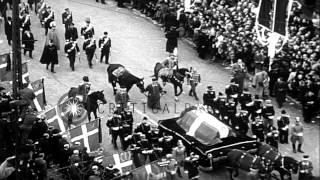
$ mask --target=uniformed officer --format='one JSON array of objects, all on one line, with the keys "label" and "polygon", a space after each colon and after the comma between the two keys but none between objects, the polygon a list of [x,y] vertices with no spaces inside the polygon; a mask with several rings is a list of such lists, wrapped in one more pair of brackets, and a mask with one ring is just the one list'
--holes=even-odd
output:
[{"label": "uniformed officer", "polygon": [[295,152],[296,154],[296,144],[298,141],[298,152],[303,153],[304,153],[301,148],[304,140],[303,137],[303,131],[304,131],[302,123],[301,124],[300,119],[301,118],[297,117],[296,118],[295,124],[291,127],[291,140],[294,154]]},{"label": "uniformed officer", "polygon": [[287,115],[285,110],[283,110],[281,111],[281,115],[282,116],[278,117],[277,126],[278,124],[279,134],[279,142],[282,144],[288,144],[288,140],[289,128],[290,118],[289,120],[290,116],[288,115]]},{"label": "uniformed officer", "polygon": [[216,107],[219,111],[222,117],[225,115],[226,115],[225,104],[227,100],[227,98],[224,94],[223,95],[220,91],[216,101]]},{"label": "uniformed officer", "polygon": [[199,169],[198,171],[199,163],[199,159],[200,157],[193,152],[192,153],[191,151],[190,156],[186,157],[184,163],[184,171],[187,175],[188,173],[188,178],[192,180],[196,180],[199,179]]},{"label": "uniformed officer", "polygon": [[266,103],[262,110],[262,115],[264,119],[265,126],[273,125],[273,121],[275,113],[274,107],[273,106],[271,100],[266,100],[265,103]]},{"label": "uniformed officer", "polygon": [[131,153],[132,160],[135,167],[137,168],[141,166],[142,166],[142,164],[140,158],[141,148],[134,143],[135,144],[130,144],[129,148],[128,149]]},{"label": "uniformed officer", "polygon": [[311,180],[313,177],[312,173],[313,167],[312,162],[310,160],[308,155],[304,155],[302,161],[299,162],[299,176],[298,180]]},{"label": "uniformed officer", "polygon": [[77,44],[77,42],[72,40],[66,39],[64,50],[66,54],[66,55],[68,58],[70,63],[70,67],[72,70],[73,71],[75,70],[74,63],[75,65],[76,55],[76,54],[80,55],[80,50]]},{"label": "uniformed officer", "polygon": [[251,101],[252,103],[252,96],[249,91],[248,89],[244,89],[242,93],[239,98],[239,102],[241,106],[242,111],[243,110],[247,110],[246,108],[246,104],[250,103]]},{"label": "uniformed officer", "polygon": [[131,110],[127,109],[128,110],[124,110],[122,113],[122,120],[126,123],[130,125],[130,133],[131,131],[130,135],[132,133],[133,129],[133,121],[134,123],[133,115]]},{"label": "uniformed officer", "polygon": [[125,138],[126,136],[127,138],[127,136],[132,134],[132,124],[129,124],[132,122],[126,121],[122,116],[121,120],[121,124],[122,128],[120,129],[120,133],[119,137],[120,135],[121,148],[124,150],[126,150],[129,145],[129,144],[126,143]]},{"label": "uniformed officer", "polygon": [[304,121],[308,123],[309,122],[311,121],[317,111],[316,109],[318,106],[316,102],[317,102],[317,98],[315,94],[311,91],[307,91],[306,95],[303,97],[302,101],[303,113]]},{"label": "uniformed officer", "polygon": [[255,116],[255,121],[252,122],[252,133],[258,138],[260,142],[264,142],[265,139],[264,134],[265,127],[264,126],[263,121],[261,117],[262,116],[257,116],[256,118]]},{"label": "uniformed officer", "polygon": [[276,148],[277,150],[278,148],[278,143],[279,135],[279,131],[274,127],[275,126],[269,125],[266,130],[266,143]]},{"label": "uniformed officer", "polygon": [[92,61],[95,54],[95,52],[96,48],[97,48],[95,39],[94,39],[91,37],[90,37],[84,41],[83,46],[83,50],[84,50],[86,54],[89,67],[90,68],[92,68],[93,64]]},{"label": "uniformed officer", "polygon": [[232,126],[236,131],[240,132],[241,137],[242,136],[246,136],[247,133],[249,128],[248,124],[249,122],[248,112],[243,110],[241,110],[241,111],[237,113],[233,119],[231,119]]},{"label": "uniformed officer", "polygon": [[230,83],[230,84],[225,87],[225,92],[227,96],[227,99],[233,98],[236,104],[238,103],[238,100],[240,92],[241,92],[238,84],[236,84],[232,79]]},{"label": "uniformed officer", "polygon": [[189,96],[194,96],[197,101],[199,100],[199,99],[196,92],[196,86],[201,82],[201,78],[199,73],[197,72],[195,68],[191,67],[190,66],[190,71],[187,75],[187,80],[190,84],[191,88],[189,92]]},{"label": "uniformed officer", "polygon": [[136,133],[141,132],[143,134],[147,134],[150,130],[150,125],[148,121],[148,118],[147,117],[143,117],[143,119],[141,123],[136,127],[135,132]]},{"label": "uniformed officer", "polygon": [[214,91],[212,86],[210,85],[211,86],[207,86],[207,93],[206,91],[203,95],[203,105],[211,107],[212,111],[214,108],[214,99],[216,98],[215,91]]},{"label": "uniformed officer", "polygon": [[163,133],[163,137],[159,139],[160,145],[160,146],[163,150],[163,155],[170,154],[172,151],[173,146],[174,148],[173,136],[169,135],[170,134]]},{"label": "uniformed officer", "polygon": [[141,152],[143,160],[142,159],[143,164],[145,164],[149,156],[150,163],[151,162],[152,162],[156,160],[157,159],[154,159],[152,155],[153,151],[151,143],[149,143],[148,139],[147,139],[145,134],[141,134],[140,136],[140,140],[137,145],[141,148]]},{"label": "uniformed officer", "polygon": [[117,139],[119,135],[120,137],[120,132],[122,128],[121,121],[121,115],[115,114],[107,121],[107,127],[109,127],[109,131],[112,137],[112,143],[115,149],[118,149],[117,143]]},{"label": "uniformed officer", "polygon": [[[225,108],[224,108],[226,113],[225,117],[226,115],[231,119],[232,119],[236,116],[235,115],[237,112],[236,104],[233,98],[230,98],[230,100],[229,98],[225,104]],[[229,126],[229,123],[228,124]]]},{"label": "uniformed officer", "polygon": [[108,36],[108,32],[104,32],[104,36],[99,39],[99,47],[101,51],[100,62],[101,64],[103,61],[104,56],[105,58],[105,64],[109,64],[109,60],[111,44],[111,40]]},{"label": "uniformed officer", "polygon": [[90,22],[90,18],[87,17],[85,20],[85,24],[81,29],[81,34],[84,38],[85,40],[89,38],[92,38],[95,33],[94,30],[94,28]]}]

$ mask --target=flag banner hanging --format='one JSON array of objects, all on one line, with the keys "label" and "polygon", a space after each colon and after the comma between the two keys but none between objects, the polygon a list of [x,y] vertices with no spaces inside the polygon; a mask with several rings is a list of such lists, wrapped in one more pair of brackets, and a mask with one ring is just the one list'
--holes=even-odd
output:
[{"label": "flag banner hanging", "polygon": [[274,19],[273,31],[278,33],[284,36],[286,36],[286,30],[287,24],[286,19],[287,21],[287,16],[289,16],[289,11],[288,13],[289,7],[289,0],[276,0],[276,4],[274,16],[275,16]]},{"label": "flag banner hanging", "polygon": [[99,126],[101,119],[99,118],[90,122],[76,127],[69,130],[70,139],[71,143],[80,142],[81,146],[87,148],[87,152],[92,152],[100,149],[100,142],[101,130],[99,127]]},{"label": "flag banner hanging", "polygon": [[59,129],[62,133],[66,131],[67,124],[62,120],[61,115],[58,114],[58,109],[57,111],[58,106],[55,106],[53,107],[47,111],[43,113],[45,115],[47,124],[49,125],[47,126],[52,126],[56,129]]},{"label": "flag banner hanging", "polygon": [[34,107],[40,112],[44,110],[45,110],[46,102],[45,96],[44,79],[40,79],[31,83],[31,86],[35,93],[36,97],[33,101],[33,107]]},{"label": "flag banner hanging", "polygon": [[131,153],[130,151],[127,151],[116,154],[111,155],[113,156],[104,157],[103,161],[103,165],[106,166],[110,165],[108,164],[113,164],[115,169],[116,168],[119,169],[121,173],[123,173],[130,172],[133,168],[133,162],[131,158]]},{"label": "flag banner hanging", "polygon": [[260,3],[258,9],[258,16],[257,20],[258,24],[265,27],[266,28],[271,30],[272,20],[271,13],[272,15],[273,1],[271,0],[260,0]]}]

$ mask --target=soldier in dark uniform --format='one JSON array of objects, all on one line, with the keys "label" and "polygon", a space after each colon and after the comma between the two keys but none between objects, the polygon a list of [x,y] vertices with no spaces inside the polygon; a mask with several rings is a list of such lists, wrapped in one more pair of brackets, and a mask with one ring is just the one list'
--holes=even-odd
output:
[{"label": "soldier in dark uniform", "polygon": [[120,133],[119,137],[120,135],[121,148],[125,151],[128,147],[131,144],[127,144],[125,140],[125,136],[126,138],[127,136],[132,134],[132,128],[131,128],[132,126],[129,121],[127,121],[122,117],[121,121],[122,129],[121,128]]},{"label": "soldier in dark uniform", "polygon": [[[66,32],[69,27],[73,22],[72,12],[68,9],[70,8],[65,8],[65,10],[62,14],[62,24],[66,25],[65,26],[65,27]],[[65,38],[68,39],[70,38]]]},{"label": "soldier in dark uniform", "polygon": [[234,83],[233,78],[230,83],[230,84],[225,87],[225,94],[227,95],[227,99],[233,98],[237,106],[240,92],[240,89],[238,84]]},{"label": "soldier in dark uniform", "polygon": [[76,41],[70,40],[66,40],[66,43],[64,49],[65,52],[67,57],[68,57],[70,63],[70,67],[72,70],[73,72],[75,69],[74,65],[75,61],[77,52],[79,53],[78,55],[80,55],[80,51],[80,50],[78,46]]},{"label": "soldier in dark uniform", "polygon": [[191,88],[189,92],[189,96],[194,96],[197,101],[199,100],[199,99],[196,92],[196,87],[201,80],[200,74],[198,73],[197,72],[195,68],[191,67],[190,68],[190,73],[187,74],[187,78],[190,80],[188,80],[190,84]]},{"label": "soldier in dark uniform", "polygon": [[241,111],[237,113],[233,119],[231,119],[231,126],[237,131],[238,131],[240,136],[246,136],[247,133],[249,128],[248,125],[249,121],[248,112],[243,110],[241,110]]},{"label": "soldier in dark uniform", "polygon": [[199,177],[199,172],[198,168],[199,164],[199,156],[197,155],[193,152],[192,153],[191,151],[190,156],[186,157],[184,161],[184,169],[185,173],[189,174],[188,175],[188,178],[192,180],[196,180],[199,179],[200,175]]},{"label": "soldier in dark uniform", "polygon": [[73,41],[77,41],[78,37],[78,33],[77,28],[73,25],[75,24],[71,22],[69,26],[68,24],[68,28],[67,28],[65,33],[65,37],[66,41],[68,39]]},{"label": "soldier in dark uniform", "polygon": [[317,98],[315,94],[311,91],[307,91],[307,92],[302,100],[303,113],[304,121],[308,123],[311,122],[312,119],[317,111],[317,107],[319,107],[318,103],[317,102]]},{"label": "soldier in dark uniform", "polygon": [[265,127],[264,126],[263,121],[260,116],[256,116],[258,117],[255,117],[255,121],[252,122],[252,127],[251,127],[253,135],[257,135],[256,136],[260,142],[264,142],[265,139],[264,134]]},{"label": "soldier in dark uniform", "polygon": [[141,132],[143,134],[147,134],[150,130],[150,124],[148,123],[148,119],[147,117],[143,117],[143,119],[141,123],[136,127],[135,132],[136,133]]},{"label": "soldier in dark uniform", "polygon": [[152,155],[153,151],[152,144],[147,140],[149,139],[147,139],[145,134],[141,134],[140,136],[140,140],[137,145],[141,148],[142,161],[145,165],[148,158],[149,156],[149,161],[152,162],[156,160]]},{"label": "soldier in dark uniform", "polygon": [[262,110],[262,115],[264,119],[265,126],[273,125],[274,124],[273,121],[275,113],[274,108],[271,102],[271,100],[267,100],[265,101],[266,103]]},{"label": "soldier in dark uniform", "polygon": [[[235,116],[237,112],[237,109],[236,104],[233,99],[229,99],[228,102],[225,103],[225,109],[226,115],[223,115],[225,116],[227,115],[230,119],[233,119]],[[230,125],[230,123],[227,124]]]},{"label": "soldier in dark uniform", "polygon": [[130,147],[129,145],[128,149],[131,153],[131,158],[135,167],[136,168],[141,167],[139,166],[143,166],[142,165],[140,158],[141,148],[134,143],[135,144],[130,144]]},{"label": "soldier in dark uniform", "polygon": [[112,136],[112,143],[115,149],[118,149],[117,143],[117,139],[119,135],[120,137],[120,130],[122,129],[121,120],[121,115],[114,114],[112,118],[110,118],[107,122],[107,127],[109,127],[109,131]]},{"label": "soldier in dark uniform", "polygon": [[288,90],[288,86],[286,82],[285,81],[284,82],[282,77],[281,76],[275,84],[274,87],[274,93],[276,97],[276,101],[277,101],[279,109],[280,107],[281,109],[284,102],[285,102],[286,96]]},{"label": "soldier in dark uniform", "polygon": [[206,91],[203,95],[203,105],[205,105],[209,107],[211,107],[212,111],[214,108],[214,100],[216,97],[215,92],[212,87],[213,86],[207,86],[207,93]]},{"label": "soldier in dark uniform", "polygon": [[84,41],[83,46],[83,50],[84,50],[86,54],[89,67],[90,68],[92,68],[93,63],[92,62],[93,56],[94,58],[96,47],[97,49],[96,42],[92,37],[90,37]]},{"label": "soldier in dark uniform", "polygon": [[273,125],[269,125],[266,130],[266,143],[276,148],[277,149],[278,149],[279,133],[279,132]]},{"label": "soldier in dark uniform", "polygon": [[298,180],[309,180],[313,179],[312,170],[313,170],[313,166],[311,161],[310,160],[308,155],[304,155],[302,161],[299,162],[299,176]]},{"label": "soldier in dark uniform", "polygon": [[241,106],[241,109],[244,110],[248,110],[246,104],[250,103],[251,101],[252,103],[252,96],[248,90],[249,89],[244,89],[242,93],[239,98],[239,102]]},{"label": "soldier in dark uniform", "polygon": [[5,20],[5,33],[7,38],[8,44],[9,45],[11,45],[12,37],[12,19],[11,17],[7,17]]},{"label": "soldier in dark uniform", "polygon": [[281,111],[281,115],[278,119],[277,123],[279,131],[279,142],[282,144],[288,144],[289,127],[290,120],[288,115],[287,115],[285,110],[283,110]]},{"label": "soldier in dark uniform", "polygon": [[162,154],[163,152],[163,156],[164,155],[172,153],[172,149],[175,145],[173,141],[173,136],[169,135],[165,133],[163,133],[163,137],[159,139],[160,146],[163,150]]},{"label": "soldier in dark uniform", "polygon": [[226,96],[219,92],[219,95],[216,101],[216,107],[219,111],[219,112],[221,115],[221,117],[225,116],[226,114],[227,116],[225,108],[225,104],[227,99],[226,100]]},{"label": "soldier in dark uniform", "polygon": [[29,54],[29,57],[32,58],[33,58],[32,53],[34,49],[34,45],[35,41],[34,38],[33,33],[31,33],[30,29],[26,29],[22,36],[22,44],[24,45],[23,50],[24,48],[24,56],[28,50]]},{"label": "soldier in dark uniform", "polygon": [[81,34],[84,38],[86,41],[88,38],[92,38],[95,33],[94,31],[94,27],[90,24],[90,18],[86,18],[85,21],[86,25],[81,28]]},{"label": "soldier in dark uniform", "polygon": [[132,133],[133,129],[133,121],[134,123],[133,115],[131,110],[124,110],[122,113],[122,117],[123,121],[130,125],[130,134]]},{"label": "soldier in dark uniform", "polygon": [[108,38],[108,32],[104,32],[104,36],[99,39],[99,47],[101,51],[100,62],[101,64],[103,61],[104,56],[105,58],[105,64],[109,64],[109,60],[111,44],[111,40],[109,36]]}]

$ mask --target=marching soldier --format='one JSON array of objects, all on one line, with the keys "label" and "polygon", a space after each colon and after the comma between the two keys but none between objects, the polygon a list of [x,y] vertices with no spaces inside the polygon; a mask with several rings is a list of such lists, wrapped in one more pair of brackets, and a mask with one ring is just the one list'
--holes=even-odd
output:
[{"label": "marching soldier", "polygon": [[93,56],[94,58],[96,47],[97,49],[96,42],[92,37],[90,37],[84,41],[83,46],[83,50],[84,50],[86,54],[89,67],[90,68],[92,68],[93,63],[92,62]]},{"label": "marching soldier", "polygon": [[265,126],[273,125],[273,121],[275,113],[274,107],[273,106],[271,100],[267,100],[265,101],[266,103],[262,110],[262,115],[264,119]]},{"label": "marching soldier", "polygon": [[199,156],[197,155],[193,152],[191,152],[189,157],[186,157],[184,161],[184,169],[186,174],[188,174],[188,178],[192,180],[196,180],[199,179],[199,172],[198,168],[199,164]]},{"label": "marching soldier", "polygon": [[64,49],[65,52],[67,57],[68,57],[70,64],[70,69],[71,67],[72,71],[76,71],[75,70],[74,64],[75,62],[77,51],[79,56],[80,54],[80,50],[78,46],[76,41],[70,40],[66,40],[66,43]]},{"label": "marching soldier", "polygon": [[263,121],[260,116],[256,116],[258,117],[255,117],[255,121],[252,122],[252,127],[251,127],[253,135],[257,135],[256,136],[260,142],[264,142],[265,139],[264,134],[265,127],[264,126]]},{"label": "marching soldier", "polygon": [[227,99],[233,98],[236,104],[238,104],[238,100],[240,92],[240,89],[238,84],[234,83],[233,78],[230,83],[230,84],[225,87],[225,94],[227,95]]},{"label": "marching soldier", "polygon": [[276,148],[277,150],[278,148],[278,142],[279,136],[279,132],[273,125],[269,125],[268,129],[267,127],[266,138],[266,143]]},{"label": "marching soldier", "polygon": [[163,137],[159,139],[160,145],[160,146],[163,150],[163,155],[170,154],[172,151],[173,146],[174,148],[173,138],[174,137],[165,133],[163,133]]},{"label": "marching soldier", "polygon": [[140,136],[140,140],[137,145],[141,148],[141,153],[143,158],[142,162],[144,163],[142,164],[146,164],[148,158],[149,156],[149,161],[152,162],[156,160],[152,155],[153,151],[151,143],[149,143],[148,139],[147,139],[145,134],[141,134]]},{"label": "marching soldier", "polygon": [[204,105],[210,107],[213,111],[214,109],[214,100],[216,97],[215,92],[212,87],[213,86],[207,86],[207,93],[206,91],[203,95],[203,103]]},{"label": "marching soldier", "polygon": [[304,141],[303,136],[303,131],[304,131],[302,123],[300,122],[300,118],[298,117],[296,117],[296,121],[294,125],[291,128],[291,140],[294,154],[295,153],[297,152],[296,149],[296,144],[298,141],[298,152],[302,153],[304,153],[301,148],[302,147],[303,139]]},{"label": "marching soldier", "polygon": [[[227,116],[231,119],[233,119],[235,116],[237,112],[237,109],[236,104],[233,99],[229,99],[225,104],[225,111]],[[230,123],[227,124],[230,125]]]},{"label": "marching soldier", "polygon": [[109,64],[109,60],[111,44],[111,40],[108,36],[108,32],[104,32],[104,36],[99,39],[99,49],[101,50],[100,63],[104,62],[103,61],[104,56],[105,58],[105,64]]},{"label": "marching soldier", "polygon": [[231,118],[231,125],[236,131],[240,132],[241,137],[242,136],[246,136],[247,133],[249,128],[248,125],[249,121],[248,112],[243,110],[242,109],[239,113],[238,112],[232,120]]},{"label": "marching soldier", "polygon": [[194,96],[197,101],[199,100],[199,99],[196,92],[196,87],[201,80],[200,74],[198,73],[197,72],[195,68],[191,67],[190,66],[190,71],[187,75],[187,80],[189,83],[191,87],[190,91],[189,92],[189,96]]},{"label": "marching soldier", "polygon": [[143,134],[147,134],[150,130],[150,124],[148,123],[148,119],[147,117],[143,117],[142,122],[136,127],[135,132],[136,133],[141,132]]},{"label": "marching soldier", "polygon": [[252,96],[249,91],[248,89],[244,89],[239,98],[239,102],[241,106],[241,109],[244,110],[248,110],[246,105],[251,102],[252,102]]},{"label": "marching soldier", "polygon": [[74,41],[77,41],[78,37],[78,33],[77,29],[72,22],[68,25],[68,29],[67,27],[65,34],[65,39],[67,39],[65,40],[70,39]]},{"label": "marching soldier", "polygon": [[66,32],[69,27],[73,22],[72,12],[68,9],[70,8],[65,8],[65,10],[62,14],[62,24],[66,25],[65,26],[65,27]]},{"label": "marching soldier", "polygon": [[312,173],[313,167],[312,162],[310,160],[308,155],[304,155],[302,160],[303,161],[299,162],[299,176],[298,180],[311,180],[313,177]]},{"label": "marching soldier", "polygon": [[122,117],[123,121],[124,121],[128,124],[130,125],[130,133],[131,131],[130,135],[132,133],[133,127],[133,120],[134,122],[132,111],[128,110],[124,110],[122,114]]},{"label": "marching soldier", "polygon": [[117,139],[119,135],[120,137],[120,130],[122,129],[121,120],[121,115],[114,114],[112,118],[110,118],[107,122],[107,127],[109,127],[109,131],[112,137],[112,143],[115,149],[118,149],[117,143]]},{"label": "marching soldier", "polygon": [[128,148],[129,144],[126,143],[125,138],[126,136],[127,138],[127,136],[132,134],[132,123],[129,118],[128,122],[127,119],[124,119],[123,114],[125,114],[125,112],[122,112],[122,116],[121,121],[122,128],[120,132],[120,140],[122,149],[125,150]]},{"label": "marching soldier", "polygon": [[281,111],[281,115],[278,119],[277,123],[279,131],[279,140],[281,144],[288,144],[289,125],[290,121],[289,116],[287,115],[285,110],[283,110]]},{"label": "marching soldier", "polygon": [[45,35],[49,34],[48,33],[48,30],[50,27],[51,22],[53,22],[55,18],[54,15],[54,11],[52,10],[50,6],[48,6],[47,10],[47,14],[48,14],[44,19]]},{"label": "marching soldier", "polygon": [[88,38],[92,38],[94,34],[94,28],[91,24],[90,22],[90,18],[86,18],[85,21],[86,25],[81,28],[81,34],[84,38],[86,41]]},{"label": "marching soldier", "polygon": [[135,167],[137,168],[143,165],[141,164],[143,163],[141,163],[139,154],[141,153],[141,148],[134,143],[135,144],[130,144],[128,149],[131,153],[131,158]]},{"label": "marching soldier", "polygon": [[28,50],[29,52],[29,57],[32,58],[33,58],[32,53],[34,49],[34,44],[35,42],[33,34],[28,28],[27,31],[26,29],[22,36],[22,41],[24,52],[24,56]]}]

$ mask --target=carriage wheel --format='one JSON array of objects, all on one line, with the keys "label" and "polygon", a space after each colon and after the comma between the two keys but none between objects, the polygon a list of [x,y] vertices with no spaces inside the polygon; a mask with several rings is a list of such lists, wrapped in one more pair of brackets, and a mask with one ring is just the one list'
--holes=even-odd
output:
[{"label": "carriage wheel", "polygon": [[64,122],[68,123],[69,120],[72,120],[72,125],[74,125],[76,126],[80,124],[86,120],[87,118],[87,111],[86,111],[82,102],[80,102],[78,98],[68,98],[68,94],[67,93],[60,97],[60,98],[58,101],[59,106],[58,107],[58,113],[61,117]]}]

